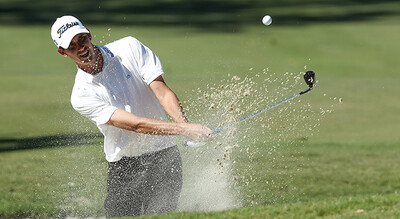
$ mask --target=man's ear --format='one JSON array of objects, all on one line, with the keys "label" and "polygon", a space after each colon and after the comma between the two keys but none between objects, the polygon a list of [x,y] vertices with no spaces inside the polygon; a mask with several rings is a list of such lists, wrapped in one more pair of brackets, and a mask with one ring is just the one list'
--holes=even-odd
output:
[{"label": "man's ear", "polygon": [[92,37],[89,29],[87,28],[85,28],[89,31],[88,36],[91,42],[92,38]]},{"label": "man's ear", "polygon": [[68,56],[64,51],[63,49],[59,48],[57,49],[58,53],[59,53],[65,57],[69,57]]}]

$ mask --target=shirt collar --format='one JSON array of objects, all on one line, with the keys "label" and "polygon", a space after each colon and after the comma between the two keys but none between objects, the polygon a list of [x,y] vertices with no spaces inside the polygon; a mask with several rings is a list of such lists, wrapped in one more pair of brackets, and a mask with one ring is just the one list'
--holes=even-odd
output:
[{"label": "shirt collar", "polygon": [[104,62],[103,69],[103,71],[105,67],[109,65],[111,59],[114,58],[114,54],[105,46],[97,46],[101,52],[103,56]]}]

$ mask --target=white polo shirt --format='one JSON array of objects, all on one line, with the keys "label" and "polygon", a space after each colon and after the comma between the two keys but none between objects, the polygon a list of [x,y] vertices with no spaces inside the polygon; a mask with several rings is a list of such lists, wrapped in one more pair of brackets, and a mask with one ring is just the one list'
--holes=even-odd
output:
[{"label": "white polo shirt", "polygon": [[88,74],[79,68],[76,77],[71,97],[71,102],[74,109],[94,123],[104,135],[104,149],[107,161],[112,162],[118,161],[124,156],[137,156],[147,153],[164,149],[175,145],[175,139],[171,136],[162,136],[142,134],[114,127],[106,124],[117,108],[133,113],[138,116],[161,120],[168,121],[166,114],[149,85],[153,80],[164,73],[159,58],[148,48],[133,37],[127,37],[106,45],[102,47],[98,47],[102,53],[104,58],[104,63],[103,70],[95,75]]}]

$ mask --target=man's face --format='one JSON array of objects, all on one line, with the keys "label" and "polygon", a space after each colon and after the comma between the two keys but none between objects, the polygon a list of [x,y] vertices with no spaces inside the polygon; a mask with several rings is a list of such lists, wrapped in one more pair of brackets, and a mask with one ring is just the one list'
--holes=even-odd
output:
[{"label": "man's face", "polygon": [[91,42],[91,38],[90,34],[84,33],[80,33],[82,34],[77,34],[71,41],[70,45],[67,49],[59,50],[59,51],[62,55],[70,57],[73,61],[79,65],[80,64],[88,64],[94,60],[96,60],[95,57],[94,47],[92,43]]}]

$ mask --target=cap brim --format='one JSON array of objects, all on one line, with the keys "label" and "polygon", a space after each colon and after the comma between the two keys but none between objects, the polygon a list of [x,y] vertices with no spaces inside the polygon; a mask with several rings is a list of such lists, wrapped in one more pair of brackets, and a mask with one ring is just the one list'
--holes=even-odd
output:
[{"label": "cap brim", "polygon": [[59,47],[66,49],[69,47],[71,41],[77,34],[84,33],[89,33],[89,31],[85,28],[80,28],[73,31],[71,31],[64,33],[66,35],[62,37],[64,40],[60,43]]}]

